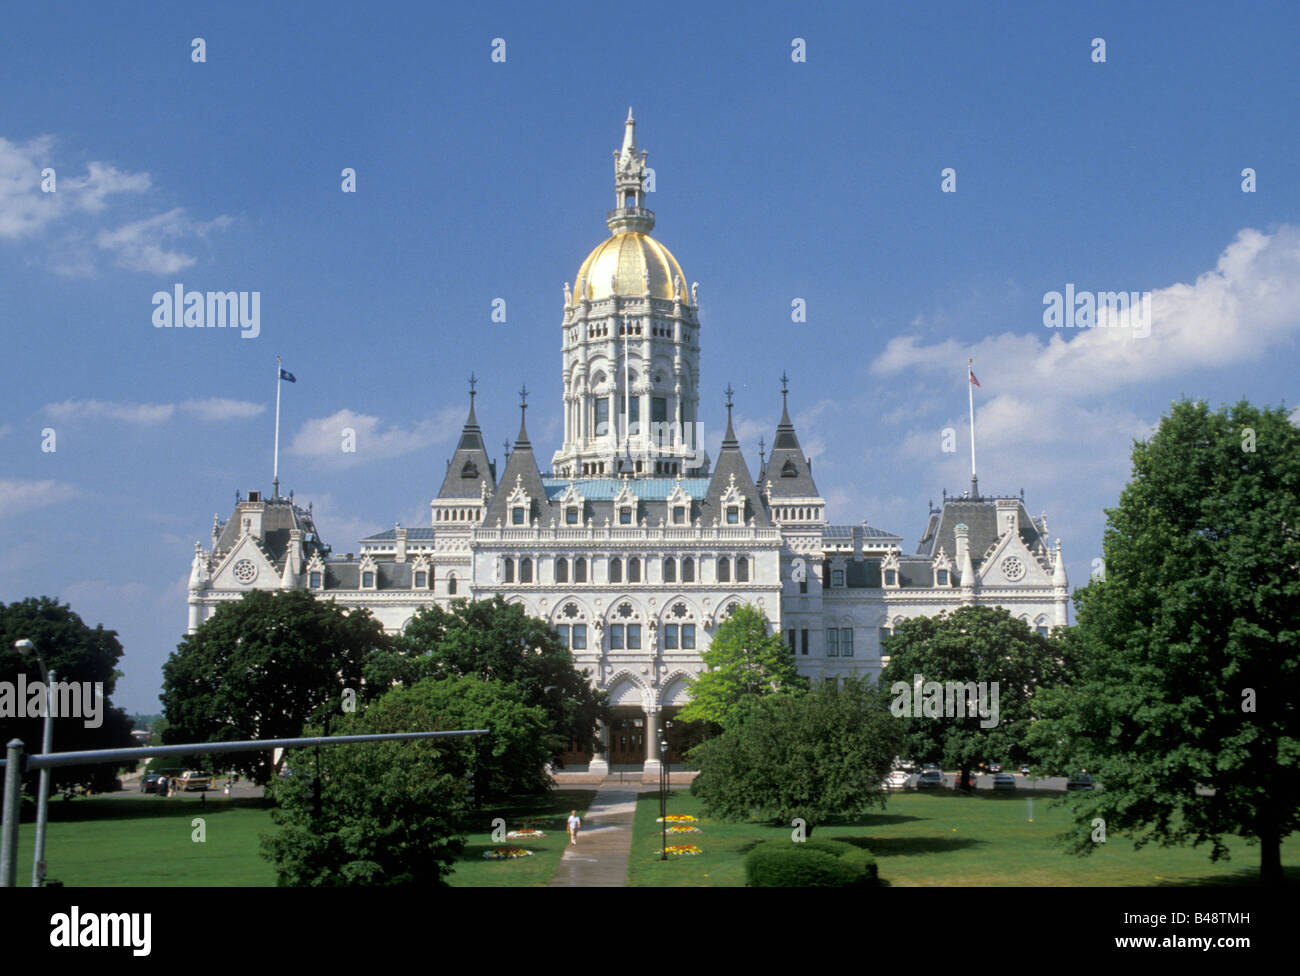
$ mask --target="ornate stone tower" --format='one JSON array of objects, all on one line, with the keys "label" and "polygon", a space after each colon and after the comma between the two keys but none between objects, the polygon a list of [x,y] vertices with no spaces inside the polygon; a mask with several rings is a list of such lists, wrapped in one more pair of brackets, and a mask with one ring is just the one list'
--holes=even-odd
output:
[{"label": "ornate stone tower", "polygon": [[707,461],[698,432],[699,327],[696,283],[687,288],[685,277],[674,256],[649,234],[655,224],[655,213],[645,207],[646,152],[637,148],[634,119],[630,108],[621,149],[615,152],[616,205],[605,219],[612,235],[590,253],[580,267],[572,289],[566,282],[562,337],[562,351],[565,416],[563,446],[553,455],[552,468],[557,475],[576,477],[627,474],[632,477],[707,474]]}]

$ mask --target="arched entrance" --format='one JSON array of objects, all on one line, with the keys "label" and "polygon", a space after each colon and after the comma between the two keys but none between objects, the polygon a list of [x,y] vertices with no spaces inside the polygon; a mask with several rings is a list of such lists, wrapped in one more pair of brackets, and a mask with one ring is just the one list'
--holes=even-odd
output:
[{"label": "arched entrance", "polygon": [[646,756],[646,720],[641,689],[636,683],[624,677],[611,688],[609,697],[611,716],[608,732],[608,761],[611,766],[642,766]]}]

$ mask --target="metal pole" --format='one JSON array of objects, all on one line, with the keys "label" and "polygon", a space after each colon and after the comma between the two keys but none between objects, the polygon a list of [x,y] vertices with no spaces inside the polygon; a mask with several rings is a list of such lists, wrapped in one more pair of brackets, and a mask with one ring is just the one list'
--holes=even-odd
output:
[{"label": "metal pole", "polygon": [[281,358],[276,356],[276,401],[275,434],[273,458],[273,497],[278,498],[278,448],[280,413],[281,364]]},{"label": "metal pole", "polygon": [[[40,770],[35,841],[32,874],[32,887],[41,887],[46,871],[45,856],[45,844],[48,809],[48,801],[51,772],[49,766]],[[42,755],[49,755],[52,751],[54,694],[53,685],[56,679],[56,672],[51,668],[46,674],[46,713],[44,722]]]},{"label": "metal pole", "polygon": [[17,846],[20,808],[20,783],[23,747],[23,742],[15,738],[7,743],[3,801],[3,828],[0,837],[0,887],[16,887]]},{"label": "metal pole", "polygon": [[974,386],[973,377],[973,361],[968,359],[968,389],[970,409],[970,436],[972,471],[972,483],[976,477],[975,448],[974,425],[973,398],[973,390]]}]

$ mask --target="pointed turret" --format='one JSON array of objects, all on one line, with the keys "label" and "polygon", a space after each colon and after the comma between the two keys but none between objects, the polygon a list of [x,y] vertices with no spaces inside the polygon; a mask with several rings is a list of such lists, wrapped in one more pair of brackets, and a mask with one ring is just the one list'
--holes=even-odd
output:
[{"label": "pointed turret", "polygon": [[[495,528],[499,521],[502,527],[531,526],[536,519],[541,524],[549,516],[550,508],[541,475],[526,428],[526,405],[527,389],[520,390],[521,402],[521,423],[519,432],[508,459],[499,487],[488,508],[484,524]],[[516,516],[516,509],[523,509],[522,516]]]},{"label": "pointed turret", "polygon": [[[718,526],[745,525],[751,518],[756,526],[767,527],[771,524],[756,486],[749,471],[735,434],[732,420],[733,392],[728,386],[727,401],[728,422],[719,454],[705,498],[701,504],[701,514],[707,526],[716,518]],[[736,509],[734,522],[728,515],[731,509]]]},{"label": "pointed turret", "polygon": [[489,460],[475,413],[475,390],[476,378],[471,375],[469,410],[455,454],[449,462],[444,480],[438,494],[438,498],[475,498],[480,497],[484,481],[490,491],[496,487],[495,467]]}]

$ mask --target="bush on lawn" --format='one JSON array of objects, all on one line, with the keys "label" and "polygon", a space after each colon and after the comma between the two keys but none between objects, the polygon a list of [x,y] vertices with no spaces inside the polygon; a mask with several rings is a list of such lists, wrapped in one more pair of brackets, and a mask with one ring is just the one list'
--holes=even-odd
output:
[{"label": "bush on lawn", "polygon": [[798,843],[782,840],[767,841],[757,845],[746,857],[746,883],[750,886],[789,887],[820,886],[832,887],[867,886],[878,884],[876,862],[870,852],[845,842],[825,839],[811,839]]}]

